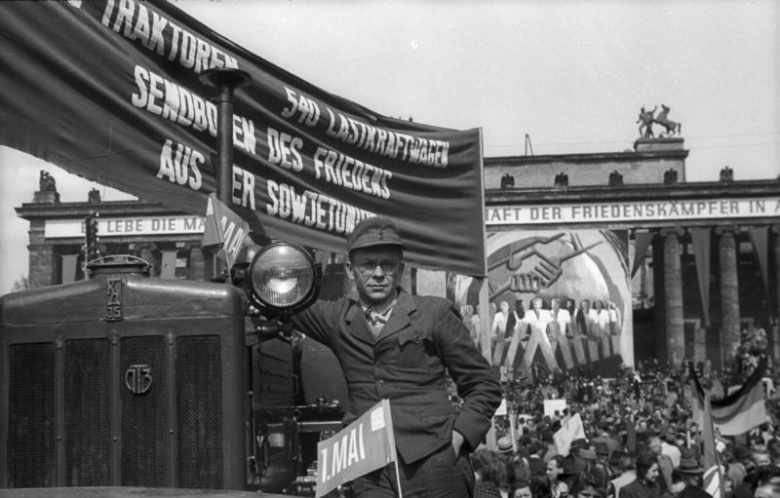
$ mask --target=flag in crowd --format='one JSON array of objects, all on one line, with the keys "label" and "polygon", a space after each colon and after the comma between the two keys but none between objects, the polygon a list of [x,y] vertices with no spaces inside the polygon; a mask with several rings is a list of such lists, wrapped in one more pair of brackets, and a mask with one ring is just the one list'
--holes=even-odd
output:
[{"label": "flag in crowd", "polygon": [[703,454],[703,466],[704,470],[703,483],[703,489],[714,498],[724,498],[723,487],[723,469],[720,463],[716,447],[714,429],[711,414],[711,403],[709,391],[706,391],[703,406],[703,418],[702,425],[704,449]]},{"label": "flag in crowd", "polygon": [[[766,361],[764,358],[758,365],[743,386],[722,399],[711,401],[709,406],[712,423],[721,436],[735,436],[745,433],[766,422],[767,414],[762,380],[766,367]],[[690,369],[693,382],[691,401],[694,421],[703,425],[703,417],[705,410],[705,391],[701,384],[692,366]]]},{"label": "flag in crowd", "polygon": [[693,417],[702,429],[704,451],[702,460],[704,471],[703,487],[714,498],[724,498],[723,479],[724,469],[720,462],[716,444],[716,429],[721,436],[729,436],[742,434],[751,430],[765,422],[767,417],[762,379],[766,368],[766,360],[763,359],[744,384],[739,388],[721,400],[712,401],[710,390],[704,389],[692,365],[689,364],[692,381],[691,403],[693,410]]}]

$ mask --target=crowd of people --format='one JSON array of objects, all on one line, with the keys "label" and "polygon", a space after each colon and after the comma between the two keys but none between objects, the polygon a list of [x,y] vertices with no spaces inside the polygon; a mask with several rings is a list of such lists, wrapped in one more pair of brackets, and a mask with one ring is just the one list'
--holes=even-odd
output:
[{"label": "crowd of people", "polygon": [[[508,415],[496,418],[497,449],[479,448],[472,457],[476,478],[475,497],[548,498],[706,498],[715,494],[703,488],[703,431],[694,418],[688,391],[692,377],[686,364],[670,371],[654,360],[621,370],[616,378],[606,379],[556,371],[553,375],[538,371],[534,378],[522,377],[503,383]],[[739,436],[716,436],[716,445],[722,469],[722,498],[780,498],[780,436],[775,433],[780,412],[773,388],[780,372],[770,364],[766,369],[767,422]],[[715,373],[704,361],[695,366],[697,375],[710,390],[714,399],[724,396],[729,386],[740,385],[757,365],[757,355],[747,354],[748,361],[736,362],[734,368]],[[573,440],[567,452],[558,452],[553,436],[569,418],[576,413],[582,421],[584,436]],[[565,399],[566,409],[544,416],[544,402],[551,399]]]}]

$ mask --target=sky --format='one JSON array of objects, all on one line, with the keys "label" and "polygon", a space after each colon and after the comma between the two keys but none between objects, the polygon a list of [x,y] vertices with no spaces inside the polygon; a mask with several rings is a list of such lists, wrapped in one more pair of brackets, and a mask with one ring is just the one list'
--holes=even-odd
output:
[{"label": "sky", "polygon": [[[669,118],[682,124],[683,147],[690,151],[686,164],[686,182],[715,181],[724,165],[733,168],[735,180],[774,180],[780,176],[780,66],[778,62],[780,3],[773,0],[608,0],[594,1],[560,0],[172,0],[175,5],[227,38],[322,89],[358,103],[380,114],[455,129],[482,128],[484,157],[625,151],[632,149],[638,134],[637,119],[640,107],[670,106]],[[34,157],[0,146],[0,296],[28,272],[28,222],[17,217],[14,208],[32,200],[41,168],[55,176],[62,203],[86,201],[89,189],[98,187],[104,200],[124,200],[133,196],[86,181]]]}]

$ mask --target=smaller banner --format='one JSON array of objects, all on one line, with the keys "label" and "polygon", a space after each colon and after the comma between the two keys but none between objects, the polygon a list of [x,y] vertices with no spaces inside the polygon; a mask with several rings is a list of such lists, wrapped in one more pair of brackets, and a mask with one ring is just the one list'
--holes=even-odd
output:
[{"label": "smaller banner", "polygon": [[494,416],[506,416],[508,413],[506,398],[503,398],[500,405],[499,406],[496,410],[494,414]]},{"label": "smaller banner", "polygon": [[709,290],[710,286],[710,270],[711,262],[710,257],[711,253],[710,240],[710,228],[690,228],[689,231],[692,240],[701,300],[702,302],[702,310],[703,324],[705,328],[710,326],[710,318],[709,314],[710,298]]},{"label": "smaller banner", "polygon": [[226,205],[217,199],[216,194],[212,193],[208,198],[205,229],[202,241],[202,247],[219,247],[224,250],[228,268],[232,267],[239,252],[247,240],[247,236],[249,232],[249,224],[236,214]]},{"label": "smaller banner", "polygon": [[765,397],[765,388],[762,380],[766,367],[767,359],[761,359],[758,366],[746,381],[739,389],[728,394],[725,398],[710,402],[704,398],[709,393],[701,385],[693,366],[689,364],[690,373],[693,383],[691,391],[691,403],[693,410],[693,420],[701,425],[706,422],[705,417],[710,417],[714,427],[718,429],[721,436],[735,436],[743,434],[766,422],[767,416]]},{"label": "smaller banner", "polygon": [[762,227],[751,227],[749,230],[750,239],[752,241],[760,272],[765,291],[769,294],[769,281],[768,277],[769,273],[769,263],[767,250],[768,248],[768,226]]},{"label": "smaller banner", "polygon": [[576,439],[586,438],[581,418],[579,412],[567,420],[562,421],[561,427],[553,436],[554,441],[558,454],[566,456],[569,452],[571,443]]},{"label": "smaller banner", "polygon": [[383,400],[333,437],[318,443],[318,471],[315,497],[319,498],[341,485],[397,460],[397,458],[389,400]]}]

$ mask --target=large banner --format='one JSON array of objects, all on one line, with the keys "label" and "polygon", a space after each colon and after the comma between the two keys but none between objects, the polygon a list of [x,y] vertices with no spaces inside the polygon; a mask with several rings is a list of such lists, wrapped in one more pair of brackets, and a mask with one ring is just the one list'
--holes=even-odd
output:
[{"label": "large banner", "polygon": [[380,213],[396,220],[408,245],[407,258],[412,264],[476,276],[485,274],[481,130],[456,131],[383,116],[350,101],[321,90],[227,40],[166,2],[123,0],[88,1],[72,0],[65,2],[9,2],[3,6],[0,22],[0,143],[32,154],[88,179],[194,214],[204,214],[208,194],[215,191],[215,154],[217,127],[216,90],[198,79],[209,68],[237,68],[250,73],[252,83],[236,91],[234,110],[232,208],[257,231],[261,222],[268,235],[331,251],[343,251],[345,237],[360,219]]},{"label": "large banner", "polygon": [[[489,296],[490,310],[479,309],[479,281],[470,277],[454,276],[449,280],[448,296],[461,306],[465,321],[477,343],[481,333],[489,334],[493,366],[505,368],[508,373],[552,374],[555,370],[574,372],[584,375],[614,377],[621,365],[634,366],[631,283],[628,260],[628,233],[623,230],[604,230],[584,229],[551,231],[513,230],[491,233],[487,241]],[[484,312],[490,316],[490,330],[479,330],[480,317]]]}]

